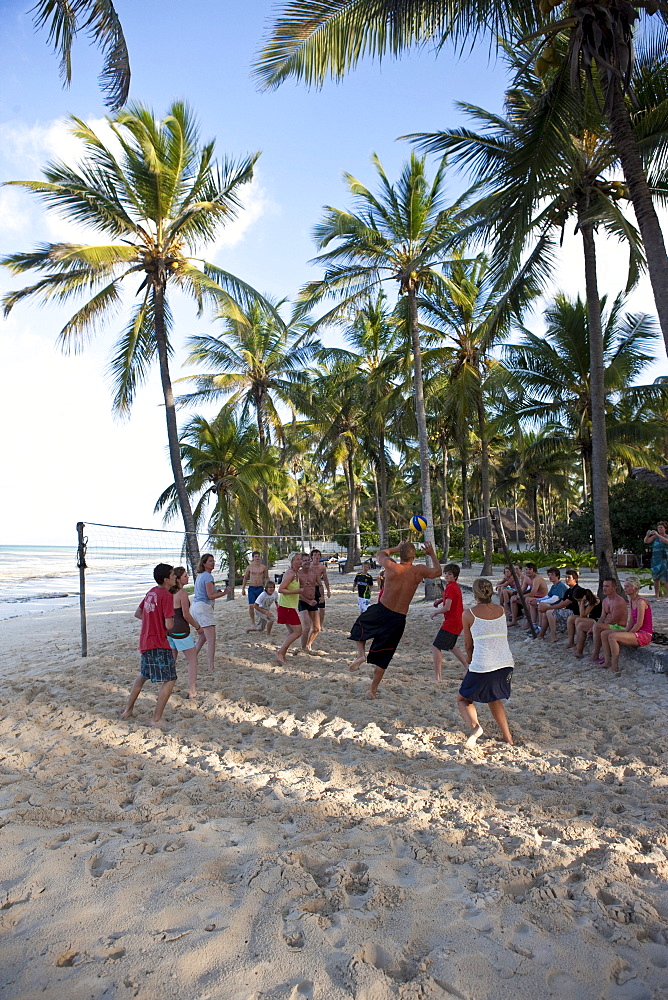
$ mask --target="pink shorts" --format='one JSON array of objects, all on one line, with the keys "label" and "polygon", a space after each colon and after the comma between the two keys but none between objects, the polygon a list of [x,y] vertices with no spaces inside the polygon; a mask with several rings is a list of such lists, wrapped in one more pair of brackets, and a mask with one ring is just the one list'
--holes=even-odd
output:
[{"label": "pink shorts", "polygon": [[640,630],[635,633],[638,645],[642,647],[648,645],[652,640],[652,633]]}]

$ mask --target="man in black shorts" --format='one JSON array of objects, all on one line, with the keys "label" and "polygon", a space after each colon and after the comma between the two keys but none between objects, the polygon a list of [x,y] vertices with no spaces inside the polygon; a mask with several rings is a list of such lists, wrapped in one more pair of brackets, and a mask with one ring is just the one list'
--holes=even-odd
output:
[{"label": "man in black shorts", "polygon": [[[365,660],[375,666],[369,697],[376,698],[379,684],[403,635],[406,617],[411,601],[419,584],[425,579],[435,579],[441,576],[441,567],[432,544],[425,543],[425,551],[432,561],[432,566],[414,565],[416,550],[412,542],[405,541],[398,547],[377,552],[376,559],[385,571],[385,585],[381,599],[358,617],[351,630],[350,639],[356,642],[358,655],[348,669],[356,672]],[[372,639],[372,644],[367,656],[365,643]],[[400,562],[396,563],[391,557],[395,553],[399,554]]]},{"label": "man in black shorts", "polygon": [[327,599],[331,599],[331,590],[326,567],[321,561],[321,551],[314,548],[311,552],[311,560],[316,576],[317,582],[315,590],[315,596],[317,603],[319,618],[320,630],[322,630],[324,624],[325,610],[325,589],[327,593]]}]

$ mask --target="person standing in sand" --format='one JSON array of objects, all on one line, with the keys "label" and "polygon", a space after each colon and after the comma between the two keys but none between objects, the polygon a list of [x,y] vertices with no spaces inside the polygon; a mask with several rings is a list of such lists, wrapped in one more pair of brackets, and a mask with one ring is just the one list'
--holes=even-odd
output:
[{"label": "person standing in sand", "polygon": [[213,555],[205,553],[201,558],[198,566],[192,605],[190,610],[193,617],[202,629],[195,648],[196,656],[204,644],[207,643],[207,656],[209,671],[214,672],[215,638],[214,602],[228,593],[229,587],[222,590],[216,588],[213,576],[215,561]]},{"label": "person standing in sand", "polygon": [[[419,584],[426,579],[438,579],[441,574],[441,567],[436,552],[430,543],[424,543],[424,550],[432,561],[432,566],[414,565],[416,550],[412,542],[404,541],[398,547],[379,551],[375,557],[385,572],[385,584],[381,598],[356,619],[348,638],[357,643],[357,656],[349,666],[349,671],[357,671],[365,660],[374,665],[373,679],[368,694],[373,700],[377,697],[378,687],[403,635],[410,603]],[[399,553],[400,562],[396,563],[392,558],[393,553]],[[370,651],[366,655],[366,643],[372,639]]]},{"label": "person standing in sand", "polygon": [[251,624],[255,626],[255,609],[254,605],[257,599],[263,591],[265,585],[269,578],[268,567],[261,562],[261,553],[258,551],[253,551],[251,561],[247,567],[242,580],[242,587],[241,591],[242,597],[246,595],[246,587],[248,584],[248,593],[249,615],[251,620]]},{"label": "person standing in sand", "polygon": [[514,663],[508,642],[507,625],[503,608],[491,603],[494,592],[493,584],[483,577],[473,581],[473,596],[477,604],[463,612],[464,642],[468,663],[468,669],[460,687],[457,699],[457,709],[469,728],[466,746],[472,748],[483,733],[478,717],[474,702],[486,703],[507,744],[514,744],[502,701],[510,697]]},{"label": "person standing in sand", "polygon": [[319,577],[318,569],[313,565],[310,554],[302,553],[302,564],[298,574],[300,585],[300,597],[297,608],[302,629],[301,636],[301,649],[306,652],[311,652],[312,646],[320,631],[320,619],[316,594],[317,586],[316,582]]},{"label": "person standing in sand", "polygon": [[463,652],[456,645],[458,638],[462,631],[463,597],[461,588],[457,582],[461,568],[456,564],[452,563],[444,566],[443,573],[446,584],[443,598],[434,602],[434,607],[439,609],[432,614],[430,618],[442,617],[442,623],[432,646],[434,670],[434,678],[437,683],[442,681],[442,650],[451,652],[464,667],[468,668],[468,660]]},{"label": "person standing in sand", "polygon": [[651,569],[656,599],[660,599],[662,584],[668,586],[668,525],[662,521],[657,524],[657,528],[648,530],[644,538],[644,544],[652,544]]},{"label": "person standing in sand", "polygon": [[197,681],[197,656],[195,650],[195,642],[190,633],[191,627],[195,629],[198,635],[203,635],[203,630],[194,619],[190,613],[190,604],[189,597],[185,589],[188,583],[188,574],[185,566],[175,567],[175,585],[171,589],[174,607],[174,624],[167,637],[176,664],[179,650],[183,652],[186,660],[188,672],[188,699],[194,699],[197,695],[196,685]]},{"label": "person standing in sand", "polygon": [[[603,658],[599,659],[601,646],[601,632],[611,629],[621,631],[625,630],[628,613],[627,603],[623,597],[617,593],[616,583],[612,578],[608,578],[603,581],[603,591],[602,614],[598,622],[593,623],[591,628],[593,648],[589,662],[599,665],[603,665]],[[582,622],[577,629],[577,637],[575,653],[576,658],[582,658],[587,631],[591,631]]]},{"label": "person standing in sand", "polygon": [[302,627],[298,611],[298,607],[301,595],[301,584],[299,576],[303,565],[303,553],[296,553],[291,558],[290,567],[285,573],[278,589],[278,602],[277,620],[278,624],[285,624],[288,630],[288,634],[285,641],[275,654],[279,664],[284,665],[287,651],[290,646],[299,639],[302,633]]},{"label": "person standing in sand", "polygon": [[311,561],[316,570],[317,579],[315,595],[318,608],[320,631],[324,628],[325,609],[325,590],[327,595],[327,600],[331,599],[331,590],[326,565],[321,562],[321,551],[314,548],[311,552]]},{"label": "person standing in sand", "polygon": [[135,615],[142,622],[139,643],[141,659],[140,672],[134,683],[121,718],[128,719],[132,716],[135,703],[146,681],[161,684],[150,725],[156,727],[163,725],[163,712],[177,679],[174,657],[166,633],[174,627],[174,603],[171,589],[175,583],[175,575],[173,567],[167,564],[157,564],[153,573],[156,586],[149,591],[136,610]]}]

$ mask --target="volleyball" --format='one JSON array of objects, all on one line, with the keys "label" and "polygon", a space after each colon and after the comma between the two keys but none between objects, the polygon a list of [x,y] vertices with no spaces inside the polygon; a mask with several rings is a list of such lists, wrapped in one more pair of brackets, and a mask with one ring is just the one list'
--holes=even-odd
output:
[{"label": "volleyball", "polygon": [[414,530],[419,532],[423,532],[427,526],[427,521],[423,514],[417,514],[412,516],[411,522],[411,526]]}]

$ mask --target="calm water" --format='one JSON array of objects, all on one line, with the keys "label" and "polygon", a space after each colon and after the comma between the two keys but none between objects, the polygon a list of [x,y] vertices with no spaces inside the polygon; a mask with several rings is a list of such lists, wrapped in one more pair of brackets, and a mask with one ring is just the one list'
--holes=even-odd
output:
[{"label": "calm water", "polygon": [[[3,583],[0,593],[0,620],[39,613],[52,609],[79,604],[79,573],[76,563],[76,547],[0,546],[0,579]],[[153,584],[152,572],[155,565],[162,561],[175,565],[183,563],[180,548],[172,550],[90,547],[87,553],[86,589],[87,603],[138,588],[149,589]]]}]

